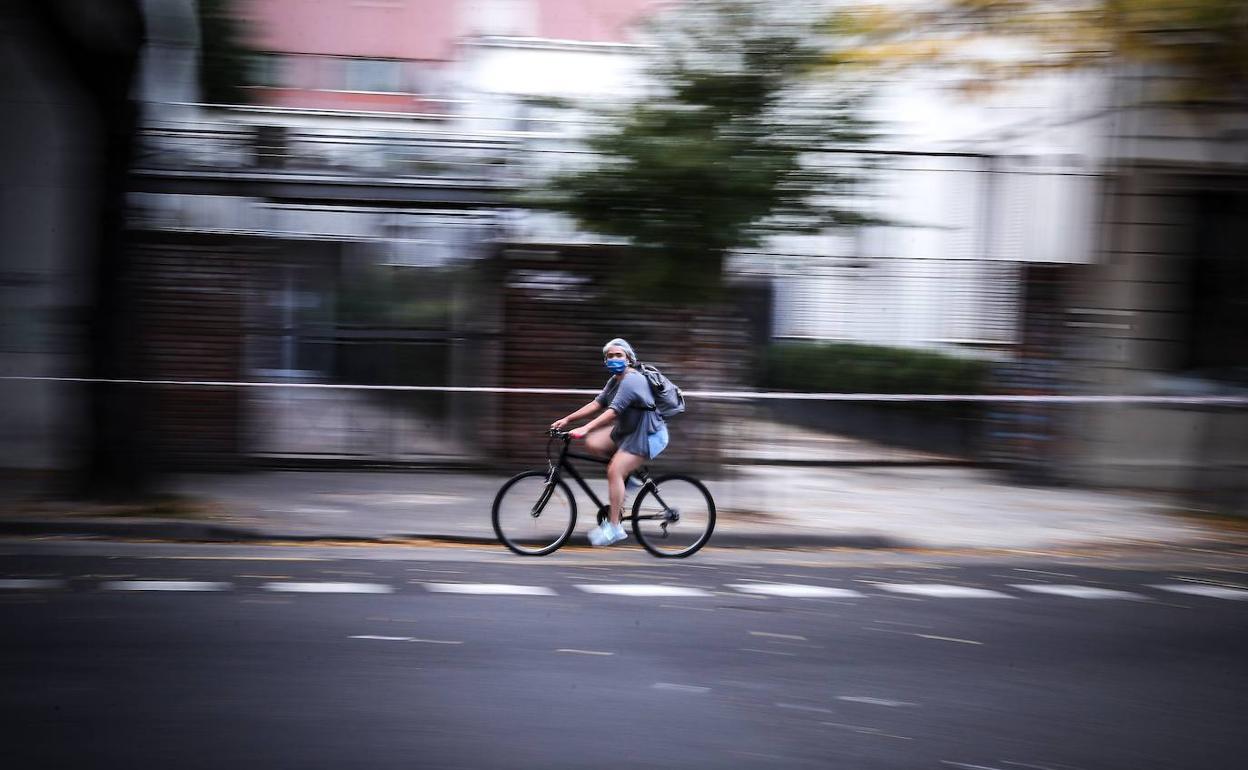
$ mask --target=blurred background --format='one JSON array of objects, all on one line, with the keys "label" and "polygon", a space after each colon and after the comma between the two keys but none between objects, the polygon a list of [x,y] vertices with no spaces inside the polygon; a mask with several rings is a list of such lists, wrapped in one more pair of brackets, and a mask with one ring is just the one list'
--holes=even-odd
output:
[{"label": "blurred background", "polygon": [[[0,469],[26,485],[92,499],[143,495],[170,474],[293,468],[515,470],[542,457],[541,428],[585,402],[585,395],[530,395],[508,388],[601,388],[600,345],[618,334],[687,391],[1036,395],[1241,396],[1248,394],[1248,24],[1236,0],[1089,2],[747,2],[743,0],[21,0],[4,4],[0,186]],[[728,479],[740,468],[902,463],[983,468],[1019,482],[1157,493],[1185,508],[1243,515],[1248,504],[1248,418],[1241,406],[1159,403],[850,402],[689,396],[689,412],[675,421],[670,463]],[[325,385],[483,387],[487,392],[80,383],[33,377]]]}]

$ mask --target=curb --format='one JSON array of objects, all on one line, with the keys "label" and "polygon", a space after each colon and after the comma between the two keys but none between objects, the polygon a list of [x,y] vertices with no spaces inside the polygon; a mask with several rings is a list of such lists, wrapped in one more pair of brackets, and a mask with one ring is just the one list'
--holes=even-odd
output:
[{"label": "curb", "polygon": [[[67,518],[58,520],[14,519],[0,521],[0,537],[63,536],[119,540],[136,539],[182,544],[349,545],[377,545],[394,547],[427,545],[503,547],[493,535],[402,533],[369,536],[277,533],[215,523],[161,520]],[[1187,547],[1219,552],[1248,552],[1248,542],[1198,540],[1193,541],[1139,542],[1091,542],[1036,545],[927,543],[903,540],[884,535],[795,533],[779,531],[737,532],[716,530],[707,547],[725,549],[840,549],[866,551],[892,550],[980,551],[985,552],[1052,549],[1081,549],[1111,547]],[[591,548],[583,537],[574,536],[563,548]]]},{"label": "curb", "polygon": [[[186,543],[281,543],[300,544],[342,542],[361,544],[401,545],[403,541],[429,541],[451,545],[501,545],[494,536],[417,533],[398,533],[383,536],[290,534],[276,533],[213,523],[160,520],[104,520],[68,518],[53,521],[29,519],[0,521],[0,536],[32,536],[55,535],[125,539],[134,538]],[[867,550],[915,548],[917,544],[879,535],[828,535],[775,532],[725,532],[721,530],[712,535],[709,547],[732,548],[844,548]],[[574,537],[567,546],[581,545]]]},{"label": "curb", "polygon": [[55,520],[43,520],[23,519],[0,521],[0,535],[21,536],[50,535],[71,535],[104,537],[166,539],[177,541],[222,542],[255,541],[268,538],[255,531],[224,525],[195,522],[160,520],[104,520],[67,518]]}]

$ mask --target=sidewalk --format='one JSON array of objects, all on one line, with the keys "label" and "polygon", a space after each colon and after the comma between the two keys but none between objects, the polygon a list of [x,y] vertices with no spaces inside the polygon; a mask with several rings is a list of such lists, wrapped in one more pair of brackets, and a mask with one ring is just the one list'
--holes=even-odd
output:
[{"label": "sidewalk", "polygon": [[[824,436],[816,443],[792,429],[765,447],[773,458],[819,456],[824,465],[763,465],[764,458],[744,458],[725,478],[706,480],[720,510],[712,547],[824,547],[1023,550],[1131,546],[1241,547],[1248,544],[1248,526],[1220,525],[1172,513],[1171,502],[1161,497],[1065,488],[1028,487],[1010,483],[994,471],[940,462],[940,458],[889,450],[881,457],[870,444]],[[192,517],[147,517],[83,516],[73,508],[0,502],[0,535],[66,534],[201,541],[389,541],[414,539],[496,544],[489,518],[492,499],[506,476],[457,472],[266,471],[241,474],[191,475],[170,479],[166,490],[197,502],[198,514]],[[579,522],[572,544],[583,544],[594,514],[578,491]],[[601,492],[604,482],[590,479]]]}]

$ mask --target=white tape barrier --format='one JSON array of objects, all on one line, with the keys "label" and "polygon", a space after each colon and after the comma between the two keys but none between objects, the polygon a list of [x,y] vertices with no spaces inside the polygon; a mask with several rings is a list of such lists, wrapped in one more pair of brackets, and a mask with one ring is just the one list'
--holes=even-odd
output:
[{"label": "white tape barrier", "polygon": [[[1248,406],[1248,396],[1155,396],[1133,395],[1054,395],[884,394],[860,393],[823,393],[685,390],[684,395],[707,400],[765,400],[871,402],[955,402],[1085,404],[1156,404],[1222,406]],[[61,383],[134,385],[174,387],[239,388],[267,388],[420,392],[481,393],[551,395],[578,395],[597,396],[600,391],[595,389],[525,388],[450,386],[416,386],[232,381],[160,380],[18,376],[0,376],[0,381],[52,382]]]}]

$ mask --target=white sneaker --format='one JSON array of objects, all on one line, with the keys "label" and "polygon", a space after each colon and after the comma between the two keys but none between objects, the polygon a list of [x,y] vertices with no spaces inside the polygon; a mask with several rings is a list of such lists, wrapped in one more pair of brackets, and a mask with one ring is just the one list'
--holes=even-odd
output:
[{"label": "white sneaker", "polygon": [[627,534],[621,525],[613,525],[608,521],[604,521],[602,524],[590,530],[588,534],[589,541],[592,545],[602,547],[611,545],[627,538]]},{"label": "white sneaker", "polygon": [[614,533],[609,521],[603,521],[601,524],[591,529],[588,534],[588,538],[592,546],[604,546],[609,544],[608,540]]}]

